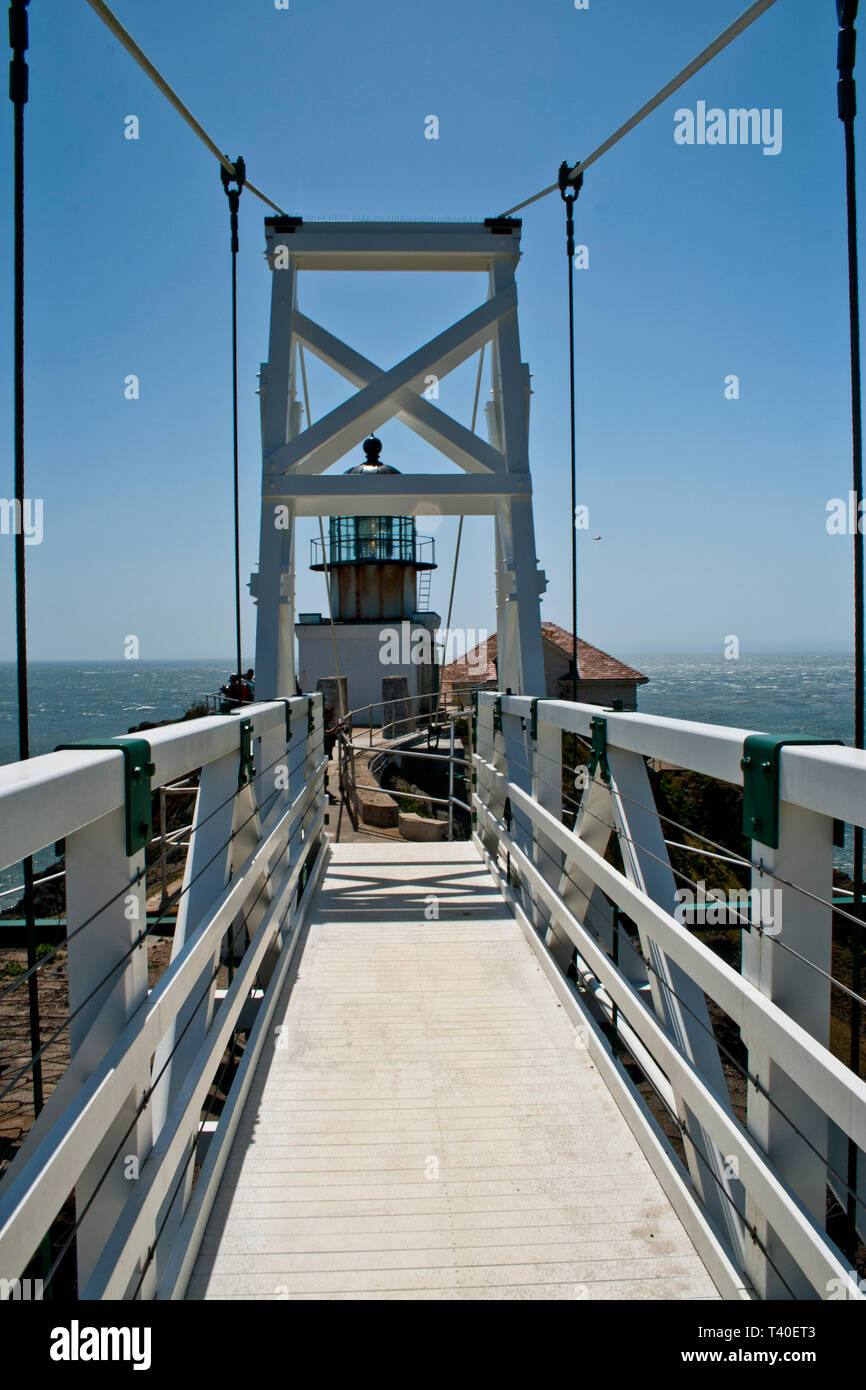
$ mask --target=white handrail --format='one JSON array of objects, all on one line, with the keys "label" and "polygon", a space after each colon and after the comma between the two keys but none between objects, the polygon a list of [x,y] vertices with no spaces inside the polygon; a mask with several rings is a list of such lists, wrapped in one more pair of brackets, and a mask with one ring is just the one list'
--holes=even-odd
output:
[{"label": "white handrail", "polygon": [[[267,893],[263,916],[251,918],[252,937],[229,990],[201,1035],[203,1040],[178,1073],[170,1114],[159,1130],[157,1146],[141,1154],[148,1176],[130,1209],[140,1213],[126,1239],[120,1239],[124,1268],[135,1268],[155,1236],[141,1212],[146,1194],[157,1189],[179,1145],[189,1144],[218,1059],[276,933],[290,941],[300,914],[284,917],[311,856],[322,843],[324,819],[321,696],[260,703],[242,710],[262,753],[251,779],[241,763],[241,725],[236,715],[211,717],[147,731],[154,771],[150,788],[197,791],[174,786],[178,778],[215,762],[218,777],[228,781],[228,799],[217,807],[223,817],[207,833],[228,834],[215,828],[228,817],[233,831],[222,851],[227,856],[236,833],[254,821],[244,835],[255,841],[242,863],[232,862],[228,881],[209,906],[199,900],[195,914],[204,913],[157,984],[127,1018],[98,1010],[73,1043],[73,1064],[63,1076],[0,1185],[0,1269],[21,1273],[71,1188],[83,1181],[133,1095],[149,1106],[158,1077],[151,1080],[152,1059],[211,974],[226,932]],[[0,769],[0,813],[4,822],[3,864],[98,822],[98,835],[117,835],[117,810],[125,804],[124,761],[110,750],[73,749]],[[106,1244],[95,1267],[88,1261],[88,1288],[109,1277],[118,1259],[118,1228],[109,1202],[103,1211]],[[282,764],[287,777],[274,782],[285,800],[267,811],[272,798],[258,792],[266,773]],[[153,837],[169,845],[191,828],[194,834],[211,819],[198,802],[193,825]],[[113,872],[132,873],[135,863],[123,855],[122,834],[117,842]],[[257,1007],[271,1009],[279,970],[268,970],[269,982]],[[314,874],[320,874],[325,852],[318,857]],[[100,970],[99,946],[92,963]],[[178,1111],[180,1096],[188,1102]]]},{"label": "white handrail", "polygon": [[0,1187],[0,1268],[22,1269],[43,1236],[46,1212],[55,1213],[95,1152],[106,1130],[187,999],[231,923],[266,876],[270,858],[287,844],[293,829],[318,793],[318,777],[310,780],[294,803],[285,811],[266,838],[255,848],[236,877],[228,884],[206,919],[202,922],[69,1105],[65,1107],[52,1128],[20,1167],[14,1162]]},{"label": "white handrail", "polygon": [[[733,1021],[759,1039],[762,1046],[782,1064],[792,1079],[810,1094],[819,1094],[828,1115],[861,1147],[866,1148],[866,1083],[738,972],[703,944],[595,851],[483,758],[477,755],[477,762],[504,792],[563,853],[573,858],[602,890],[636,923],[643,924],[671,960],[675,961],[720,1005]],[[489,817],[490,812],[476,796],[474,800]]]},{"label": "white handrail", "polygon": [[[682,1123],[692,1187],[681,1214],[702,1215],[719,1234],[727,1258],[769,1298],[793,1286],[826,1296],[862,1297],[862,1288],[824,1228],[827,1182],[840,1194],[846,1179],[832,1168],[831,1147],[850,1138],[861,1155],[866,1151],[866,1082],[829,1050],[832,922],[832,821],[866,824],[866,753],[837,744],[787,745],[779,739],[779,847],[774,849],[755,840],[747,858],[695,849],[752,872],[752,887],[776,880],[795,891],[784,925],[751,910],[743,937],[743,973],[727,963],[673,916],[677,895],[665,836],[643,760],[648,758],[742,787],[744,744],[752,731],[606,709],[595,705],[478,692],[474,763],[478,784],[471,797],[478,831],[472,836],[548,971],[559,977],[571,959],[589,992],[573,998],[587,1019],[616,1015],[652,1083]],[[706,996],[735,1024],[748,1051],[748,1115],[745,1127],[732,1111]],[[565,825],[562,814],[567,799],[559,781],[564,732],[593,744],[598,764]],[[640,991],[616,962],[617,909],[636,925],[641,943],[634,969],[647,971]],[[643,1118],[634,1131],[657,1170],[680,1166],[649,1137],[654,1121],[636,1096]],[[598,936],[581,920],[594,891],[611,905]],[[618,1085],[632,1086],[617,1060],[618,1047],[599,1041],[610,1053],[601,1070]],[[610,836],[622,851],[623,871],[607,861]],[[783,1270],[776,1262],[774,1241],[793,1263]],[[516,873],[527,887],[527,899],[511,891]]]},{"label": "white handrail", "polygon": [[[0,766],[0,870],[17,863],[125,804],[124,761],[111,751],[73,750],[40,755],[27,761]],[[239,749],[240,727],[238,714],[205,717],[150,730],[143,736],[150,745],[155,770],[150,781],[154,791],[199,767]],[[286,705],[282,700],[244,707],[242,718],[250,720],[254,739],[285,726]],[[305,721],[309,697],[305,696],[290,700],[292,720]]]},{"label": "white handrail", "polygon": [[[741,1178],[769,1218],[815,1288],[819,1291],[838,1279],[846,1286],[851,1270],[839,1257],[823,1232],[742,1127],[725,1110],[691,1062],[665,1031],[594,939],[560,901],[505,828],[476,798],[485,820],[492,821],[519,868],[557,914],[557,920],[567,925],[571,939],[635,1032],[722,1151],[736,1160]],[[864,1099],[863,1118],[866,1114],[866,1086],[862,1086]],[[761,995],[760,1004],[775,1009]],[[787,1018],[788,1028],[796,1026]]]},{"label": "white handrail", "polygon": [[[592,719],[601,716],[607,721],[607,742],[624,750],[646,756],[738,786],[744,785],[741,763],[745,738],[762,731],[702,723],[631,712],[614,711],[595,705],[554,700],[537,701],[537,722],[589,738]],[[780,798],[816,813],[866,827],[866,752],[845,745],[830,745],[784,746],[780,755]],[[501,699],[502,712],[530,720],[533,701],[529,696],[496,696],[495,692],[478,691],[478,709],[491,710],[496,698]]]}]

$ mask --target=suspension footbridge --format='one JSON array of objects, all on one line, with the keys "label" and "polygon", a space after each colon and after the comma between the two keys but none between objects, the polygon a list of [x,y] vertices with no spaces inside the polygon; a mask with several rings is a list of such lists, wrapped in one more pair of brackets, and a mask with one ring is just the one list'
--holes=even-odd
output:
[{"label": "suspension footbridge", "polygon": [[[762,923],[760,892],[742,923],[742,969],[726,963],[673,915],[674,876],[645,770],[648,756],[749,788],[749,732],[481,691],[470,737],[475,825],[471,841],[424,845],[387,841],[342,844],[328,839],[321,696],[289,698],[150,732],[148,747],[60,751],[0,770],[5,864],[54,840],[65,839],[71,1060],[0,1186],[0,1268],[25,1278],[58,1211],[74,1196],[73,1231],[52,1244],[51,1279],[74,1240],[81,1298],[528,1297],[862,1298],[858,1277],[825,1228],[828,1191],[846,1203],[848,1145],[866,1146],[866,1084],[830,1051],[833,822],[863,819],[864,754],[838,746],[786,745],[778,750],[778,800],[764,801],[778,847],[754,846],[753,882],[782,885],[785,929]],[[148,991],[142,836],[134,821],[137,776],[149,794],[198,768],[201,773],[169,968]],[[592,745],[591,776],[575,816],[563,791],[563,731]],[[738,1027],[747,1052],[740,1062],[720,1045],[709,1002]],[[748,1089],[745,1113],[733,1103],[731,1059]]]},{"label": "suspension footbridge", "polygon": [[[863,829],[866,819],[862,641],[858,639],[856,748],[546,698],[529,440],[530,371],[520,352],[517,282],[522,225],[511,216],[555,186],[483,222],[304,222],[270,201],[264,241],[271,284],[270,343],[261,374],[260,560],[249,586],[257,606],[256,701],[227,712],[29,757],[23,537],[18,537],[20,762],[0,767],[0,871],[22,863],[28,966],[0,991],[0,1007],[26,999],[30,1047],[0,1072],[0,1107],[32,1086],[33,1116],[0,1181],[0,1293],[16,1299],[34,1278],[42,1291],[89,1300],[399,1298],[863,1300],[861,1257],[866,1233],[866,1084],[861,1075],[862,976],[838,973],[839,941],[860,961]],[[419,721],[428,751],[398,738],[396,757],[426,756],[449,725],[449,841],[423,845],[384,838],[341,842],[329,820],[326,739],[337,738],[344,795],[362,731],[343,708],[326,724],[322,694],[300,694],[295,665],[296,526],[300,518],[412,518],[422,502],[446,515],[488,517],[494,537],[498,690],[476,689],[464,709],[427,696]],[[302,312],[299,284],[308,272],[476,273],[487,292],[469,313],[385,369]],[[724,859],[751,888],[724,919],[735,940],[719,951],[675,911],[679,887],[700,888],[670,849]],[[181,789],[194,798],[181,883],[173,895],[171,960],[154,970],[149,947],[167,912],[150,908],[148,878],[166,858],[166,823],[154,856],[154,806]],[[737,791],[724,845],[658,808],[648,770],[657,766],[687,770]],[[452,472],[404,475],[389,467],[328,471],[383,423],[397,418],[440,452]],[[570,231],[583,172],[773,4],[760,0],[589,158],[560,172]],[[234,328],[238,203],[246,167],[224,157],[100,0],[89,2],[219,160],[231,211]],[[66,934],[37,958],[33,859],[54,844],[62,858]],[[471,429],[441,410],[423,390],[478,354],[479,370]],[[305,350],[349,382],[355,393],[314,423],[310,416]],[[48,1038],[39,1024],[39,975],[64,952],[69,1008]],[[840,4],[840,113],[853,140],[853,5]],[[23,318],[16,312],[16,498],[23,507]],[[26,88],[24,5],[12,25],[17,156]],[[854,829],[853,890],[839,903],[833,853],[846,826]],[[16,177],[16,309],[22,305],[22,181]],[[52,1089],[43,1086],[43,1060],[59,1040],[69,1060]],[[491,373],[485,439],[475,429],[483,362]],[[842,1060],[834,1002],[842,999],[850,1057]],[[237,674],[241,678],[239,551],[236,544]],[[321,552],[334,634],[330,565],[322,528]],[[467,817],[468,839],[453,840],[455,807]],[[235,332],[235,518],[237,523],[237,340]]]}]

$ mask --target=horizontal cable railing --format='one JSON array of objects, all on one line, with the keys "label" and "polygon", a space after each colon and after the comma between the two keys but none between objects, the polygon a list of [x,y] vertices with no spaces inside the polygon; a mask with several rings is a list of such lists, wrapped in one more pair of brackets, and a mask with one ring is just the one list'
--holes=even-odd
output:
[{"label": "horizontal cable railing", "polygon": [[[400,760],[444,763],[448,769],[448,797],[437,797],[413,787],[405,791],[384,786],[375,788],[389,795],[399,804],[401,798],[431,806],[447,807],[448,814],[447,838],[453,840],[455,832],[454,807],[469,815],[472,807],[454,792],[457,777],[465,779],[465,773],[457,770],[471,767],[471,760],[456,753],[456,722],[462,719],[468,723],[471,710],[461,705],[450,708],[435,703],[441,698],[436,692],[423,695],[400,697],[357,708],[337,722],[336,730],[339,741],[339,772],[340,784],[353,820],[357,823],[361,817],[354,754],[374,755],[371,766],[390,756]],[[400,705],[412,706],[420,702],[427,703],[421,716],[429,722],[419,730],[417,718],[411,711],[401,715]],[[368,740],[366,744],[352,738],[353,729],[364,726],[356,717],[367,714]],[[383,707],[383,717],[378,741],[374,741],[373,709]],[[448,728],[448,751],[438,751],[441,728]],[[426,737],[427,749],[413,747],[412,739]]]},{"label": "horizontal cable railing", "polygon": [[[784,744],[774,749],[779,787],[773,785],[771,756],[752,769],[745,747],[748,731],[481,691],[476,696],[472,795],[474,838],[552,980],[572,1010],[595,1060],[708,1261],[743,1295],[779,1298],[861,1298],[857,1262],[866,1225],[866,1082],[831,1049],[831,991],[859,1000],[835,967],[833,924],[841,931],[852,914],[834,902],[834,828],[866,821],[866,754],[841,746]],[[751,838],[750,854],[741,855],[689,826],[673,821],[697,846],[667,840],[647,770],[648,758],[675,773],[684,769],[743,788],[778,818],[778,833],[765,845],[739,823],[731,827],[731,839]],[[700,853],[703,843],[716,846],[706,857],[722,872],[751,875],[751,888],[716,892],[672,867],[667,851]],[[742,947],[739,969],[701,938],[701,908],[721,906]],[[680,1158],[664,1137],[657,1108],[642,1099],[624,1062],[628,1058],[655,1094],[683,1141]],[[856,1214],[853,1226],[827,1234],[828,1196]],[[576,742],[585,744],[589,766],[577,766]],[[746,1091],[745,1106],[728,1079],[735,1075]],[[678,910],[693,888],[700,890],[686,911]],[[563,737],[575,737],[566,760]]]},{"label": "horizontal cable railing", "polygon": [[[40,1251],[45,1290],[51,1290],[71,1252],[75,1254],[79,1298],[172,1296],[183,1289],[246,1093],[312,892],[326,861],[322,696],[257,703],[229,716],[207,717],[148,731],[149,763],[143,767],[109,749],[74,748],[0,768],[0,814],[4,828],[0,868],[64,839],[68,933],[49,956],[66,949],[69,1013],[5,1086],[12,1089],[61,1035],[68,1040],[69,1063],[0,1182],[0,1266],[6,1279],[20,1278]],[[188,841],[182,888],[166,899],[164,883],[158,918],[145,914],[145,858],[151,798],[164,804],[165,792],[195,794],[192,821],[167,833],[164,813],[160,825],[161,858],[180,835]],[[170,909],[176,916],[171,963],[149,991],[146,940]],[[217,1123],[205,1126],[213,1085],[234,1073]],[[58,1234],[52,1223],[74,1194],[74,1219]],[[23,974],[0,997],[10,1009]],[[199,786],[177,784],[195,772]]]}]

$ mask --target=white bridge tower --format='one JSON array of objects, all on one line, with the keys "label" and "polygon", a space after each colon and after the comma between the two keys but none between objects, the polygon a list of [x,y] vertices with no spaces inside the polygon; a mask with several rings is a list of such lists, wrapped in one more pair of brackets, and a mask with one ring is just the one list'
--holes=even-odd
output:
[{"label": "white bridge tower", "polygon": [[[415,514],[424,503],[447,515],[491,515],[495,526],[499,688],[523,695],[545,695],[539,600],[547,581],[537,567],[528,452],[529,372],[520,355],[515,274],[520,254],[520,221],[493,218],[481,223],[309,223],[295,217],[266,218],[267,255],[272,274],[269,359],[260,372],[263,455],[260,561],[250,587],[257,604],[256,691],[260,700],[296,694],[294,584],[296,563],[295,520],[300,517]],[[482,272],[489,276],[486,301],[387,371],[304,315],[298,306],[298,278],[304,270]],[[371,479],[323,473],[394,416],[457,465],[455,474],[393,474]],[[492,398],[487,407],[488,441],[458,422],[421,394],[431,373],[440,380],[490,342],[492,354]],[[301,429],[297,351],[300,344],[356,386],[353,396],[312,425]]]}]

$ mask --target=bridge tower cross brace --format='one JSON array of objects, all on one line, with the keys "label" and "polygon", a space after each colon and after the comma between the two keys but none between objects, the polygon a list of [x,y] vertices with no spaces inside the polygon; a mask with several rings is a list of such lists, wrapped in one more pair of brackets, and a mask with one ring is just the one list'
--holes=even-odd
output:
[{"label": "bridge tower cross brace", "polygon": [[[528,443],[529,371],[520,356],[515,271],[520,255],[520,221],[491,219],[483,223],[318,223],[276,216],[265,220],[268,263],[272,272],[269,359],[261,368],[262,492],[259,570],[252,575],[250,588],[257,605],[256,690],[261,699],[295,695],[294,626],[295,522],[307,516],[415,514],[425,502],[444,515],[491,515],[495,529],[499,688],[526,695],[545,695],[539,599],[547,584],[536,558]],[[303,270],[482,272],[489,282],[486,301],[387,371],[302,314],[298,304],[298,277]],[[395,416],[457,465],[455,474],[402,474],[371,478],[321,475],[371,433]],[[490,343],[493,390],[487,409],[487,441],[449,416],[423,394],[430,377],[441,378]],[[302,346],[354,384],[357,393],[315,423],[303,426],[298,387],[298,347]]]}]

